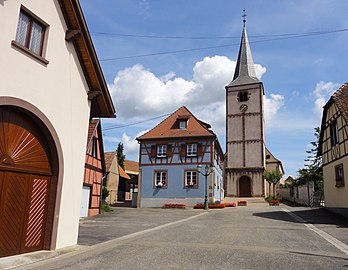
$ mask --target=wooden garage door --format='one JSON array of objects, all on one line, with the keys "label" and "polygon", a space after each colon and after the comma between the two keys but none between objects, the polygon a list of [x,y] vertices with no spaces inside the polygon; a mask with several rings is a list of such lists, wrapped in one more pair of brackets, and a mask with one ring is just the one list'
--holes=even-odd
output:
[{"label": "wooden garage door", "polygon": [[0,257],[44,249],[43,248],[49,196],[51,174],[50,163],[45,148],[45,143],[37,127],[31,120],[21,113],[9,108],[4,108],[0,107]]}]

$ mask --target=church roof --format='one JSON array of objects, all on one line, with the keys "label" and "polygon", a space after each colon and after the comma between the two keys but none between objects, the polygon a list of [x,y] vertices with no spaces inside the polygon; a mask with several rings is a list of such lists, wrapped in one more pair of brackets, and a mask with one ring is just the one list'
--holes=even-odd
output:
[{"label": "church roof", "polygon": [[256,75],[255,70],[249,43],[246,28],[245,19],[244,21],[243,30],[237,62],[233,79],[229,85],[227,86],[232,86],[239,85],[257,83],[261,81],[256,77]]},{"label": "church roof", "polygon": [[[177,138],[190,137],[217,137],[210,129],[210,125],[199,120],[184,106],[182,106],[167,118],[160,123],[152,129],[146,133],[137,138],[137,140],[152,139]],[[185,120],[187,124],[186,128],[182,129],[179,128],[179,120]]]}]

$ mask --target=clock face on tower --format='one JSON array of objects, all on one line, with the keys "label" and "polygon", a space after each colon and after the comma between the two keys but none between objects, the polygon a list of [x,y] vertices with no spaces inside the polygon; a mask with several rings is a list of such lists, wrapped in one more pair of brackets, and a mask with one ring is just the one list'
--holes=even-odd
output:
[{"label": "clock face on tower", "polygon": [[240,107],[240,111],[244,113],[245,112],[248,110],[248,106],[246,104],[242,104]]}]

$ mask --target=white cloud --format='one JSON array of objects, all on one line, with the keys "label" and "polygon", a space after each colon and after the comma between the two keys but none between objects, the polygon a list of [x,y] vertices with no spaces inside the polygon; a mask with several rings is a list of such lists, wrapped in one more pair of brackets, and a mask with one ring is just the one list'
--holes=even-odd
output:
[{"label": "white cloud", "polygon": [[314,89],[313,94],[315,98],[314,104],[313,111],[320,119],[322,115],[322,109],[323,107],[330,97],[334,92],[336,90],[340,87],[339,83],[328,82],[320,81],[320,82],[316,84],[315,91]]},{"label": "white cloud", "polygon": [[136,160],[139,155],[139,145],[136,139],[138,137],[142,135],[148,131],[147,129],[146,131],[142,131],[137,134],[133,137],[132,137],[126,134],[128,133],[123,133],[122,136],[121,141],[124,146],[124,154],[126,155],[126,159],[129,159]]},{"label": "white cloud", "polygon": [[270,94],[270,97],[265,96],[264,102],[265,110],[264,109],[266,127],[270,127],[273,122],[275,119],[280,109],[284,104],[284,96],[277,94]]},{"label": "white cloud", "polygon": [[[118,119],[124,122],[134,119],[144,119],[166,113],[171,113],[181,106],[186,105],[195,116],[205,122],[211,124],[213,130],[222,140],[225,135],[226,111],[225,96],[226,98],[225,86],[232,80],[236,63],[225,56],[214,56],[212,57],[206,57],[200,61],[196,62],[193,68],[193,73],[192,80],[186,80],[180,77],[176,77],[175,72],[169,72],[161,76],[157,76],[139,64],[124,69],[117,74],[113,84],[109,85],[110,92],[115,102],[118,114]],[[267,128],[273,122],[284,103],[284,97],[276,94],[271,94],[265,98],[265,119]],[[123,133],[121,140],[125,147],[127,156],[136,156],[138,149],[138,145],[135,139],[139,134],[133,138],[130,131],[127,133]],[[255,64],[255,69],[257,77],[261,79],[263,75],[267,69],[259,64]]]},{"label": "white cloud", "polygon": [[[196,63],[193,68],[193,76],[192,80],[186,80],[180,77],[176,77],[174,72],[170,72],[162,76],[157,76],[150,71],[145,69],[142,65],[138,64],[118,72],[113,84],[109,85],[110,90],[116,105],[119,119],[127,120],[134,118],[142,118],[172,112],[181,106],[185,105],[193,112],[199,112],[203,121],[211,121],[213,128],[224,126],[225,120],[225,87],[232,79],[236,63],[225,56],[214,56],[212,57],[205,57],[203,60]],[[266,68],[259,64],[255,64],[256,75],[261,79],[262,75],[266,72]]]}]

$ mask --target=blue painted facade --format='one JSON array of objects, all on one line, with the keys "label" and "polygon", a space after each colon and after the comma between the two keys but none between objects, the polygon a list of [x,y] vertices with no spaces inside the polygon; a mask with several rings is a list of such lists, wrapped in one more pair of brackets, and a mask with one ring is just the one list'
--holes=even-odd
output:
[{"label": "blue painted facade", "polygon": [[[184,203],[188,205],[193,205],[197,203],[203,203],[205,194],[205,177],[197,171],[197,165],[201,163],[204,174],[206,165],[212,165],[212,173],[207,177],[208,193],[209,202],[221,201],[224,195],[223,184],[223,157],[219,143],[215,138],[197,138],[195,139],[185,138],[185,140],[176,139],[156,141],[144,141],[140,143],[140,170],[141,174],[140,203],[140,207],[160,207],[167,203]],[[190,156],[187,150],[192,144],[197,146],[197,154]],[[193,185],[188,185],[189,181],[187,173],[196,175],[196,181],[192,181]],[[164,185],[158,185],[159,181],[157,177],[161,178],[160,173],[165,173]],[[166,151],[165,157],[161,151],[164,147]],[[162,157],[158,157],[158,148]]]}]

